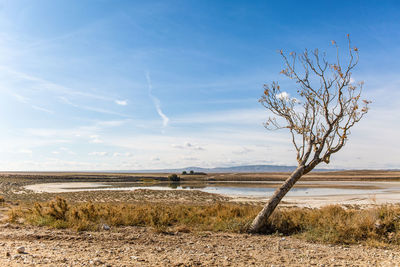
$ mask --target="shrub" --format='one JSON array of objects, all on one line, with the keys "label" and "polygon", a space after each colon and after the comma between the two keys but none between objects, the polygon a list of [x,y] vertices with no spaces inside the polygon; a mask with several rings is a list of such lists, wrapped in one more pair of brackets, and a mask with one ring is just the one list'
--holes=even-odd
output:
[{"label": "shrub", "polygon": [[180,181],[180,177],[176,174],[172,174],[168,176],[169,181],[174,182],[178,182]]}]

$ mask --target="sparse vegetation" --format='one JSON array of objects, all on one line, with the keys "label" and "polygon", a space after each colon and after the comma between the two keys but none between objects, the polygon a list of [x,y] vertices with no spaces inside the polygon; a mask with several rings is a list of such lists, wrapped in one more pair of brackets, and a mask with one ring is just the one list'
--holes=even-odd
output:
[{"label": "sparse vegetation", "polygon": [[183,171],[182,174],[183,175],[207,175],[207,173],[203,172],[196,172],[192,170],[190,170],[189,173],[187,171]]},{"label": "sparse vegetation", "polygon": [[[161,232],[173,230],[185,229],[185,231],[204,231],[246,232],[250,225],[260,206],[231,203],[217,203],[209,205],[194,205],[186,204],[170,205],[158,203],[127,204],[123,203],[81,203],[71,204],[62,199],[58,198],[50,202],[36,203],[33,208],[16,208],[10,211],[9,216],[11,221],[55,228],[71,228],[79,231],[86,230],[99,230],[101,225],[105,223],[111,226],[149,226]],[[400,206],[396,205],[381,206],[368,209],[360,209],[356,207],[346,208],[336,205],[331,205],[320,209],[292,208],[278,209],[270,218],[269,226],[264,229],[264,233],[277,233],[285,235],[292,235],[312,241],[346,244],[365,243],[373,245],[386,245],[391,244],[400,245]]]},{"label": "sparse vegetation", "polygon": [[109,203],[80,203],[68,205],[63,199],[59,198],[52,201],[43,203],[35,203],[34,207],[25,209],[17,208],[10,211],[9,216],[11,222],[23,222],[39,226],[48,226],[54,228],[72,228],[79,231],[84,230],[98,230],[102,222],[112,226],[150,226],[158,230],[163,230],[169,227],[182,227],[186,229],[199,230],[221,231],[242,232],[246,230],[247,224],[254,215],[256,211],[256,207],[247,205],[217,203],[210,205],[174,205],[149,203],[135,204],[117,203],[113,204]]}]

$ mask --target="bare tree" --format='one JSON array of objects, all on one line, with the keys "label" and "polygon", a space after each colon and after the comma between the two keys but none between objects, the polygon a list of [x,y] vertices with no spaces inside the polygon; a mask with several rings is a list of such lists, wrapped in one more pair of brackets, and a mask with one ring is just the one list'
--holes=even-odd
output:
[{"label": "bare tree", "polygon": [[278,83],[274,81],[270,86],[264,85],[264,93],[259,101],[276,117],[270,117],[264,126],[269,130],[286,129],[290,131],[292,142],[297,153],[298,167],[276,191],[265,206],[252,223],[250,231],[254,233],[264,230],[267,225],[267,220],[281,200],[300,178],[311,171],[321,162],[328,164],[332,155],[340,150],[346,143],[352,127],[361,120],[368,110],[369,101],[360,99],[363,82],[356,84],[352,78],[352,71],[359,61],[358,49],[352,45],[348,34],[348,50],[343,63],[339,53],[339,49],[335,41],[331,42],[336,48],[336,58],[333,63],[329,63],[325,53],[321,53],[316,49],[310,53],[306,49],[300,56],[293,52],[287,55],[281,49],[280,53],[283,58],[285,66],[281,73],[296,82],[298,86],[298,98],[291,98],[288,93],[282,91]]}]

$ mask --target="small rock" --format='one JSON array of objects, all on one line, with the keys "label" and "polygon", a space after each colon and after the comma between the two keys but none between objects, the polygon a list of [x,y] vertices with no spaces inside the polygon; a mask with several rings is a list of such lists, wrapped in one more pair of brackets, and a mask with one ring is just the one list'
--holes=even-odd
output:
[{"label": "small rock", "polygon": [[104,264],[104,262],[98,258],[95,258],[94,261],[95,266],[96,265],[100,265]]},{"label": "small rock", "polygon": [[282,237],[281,240],[284,241],[287,239],[284,237]]},{"label": "small rock", "polygon": [[17,252],[21,254],[25,253],[25,247],[22,246],[17,248]]},{"label": "small rock", "polygon": [[374,225],[376,229],[381,229],[383,227],[382,222],[379,218],[377,221],[375,221]]},{"label": "small rock", "polygon": [[10,257],[11,256],[10,252],[6,252],[6,257]]},{"label": "small rock", "polygon": [[105,224],[102,225],[103,230],[109,231],[111,229],[109,225]]}]

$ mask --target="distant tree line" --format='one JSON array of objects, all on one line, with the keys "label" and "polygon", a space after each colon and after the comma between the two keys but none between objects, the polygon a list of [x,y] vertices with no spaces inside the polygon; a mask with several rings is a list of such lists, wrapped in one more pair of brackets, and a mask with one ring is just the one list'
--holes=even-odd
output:
[{"label": "distant tree line", "polygon": [[183,175],[207,175],[206,173],[202,172],[195,172],[192,170],[190,170],[189,173],[187,171],[183,171],[182,174]]}]

